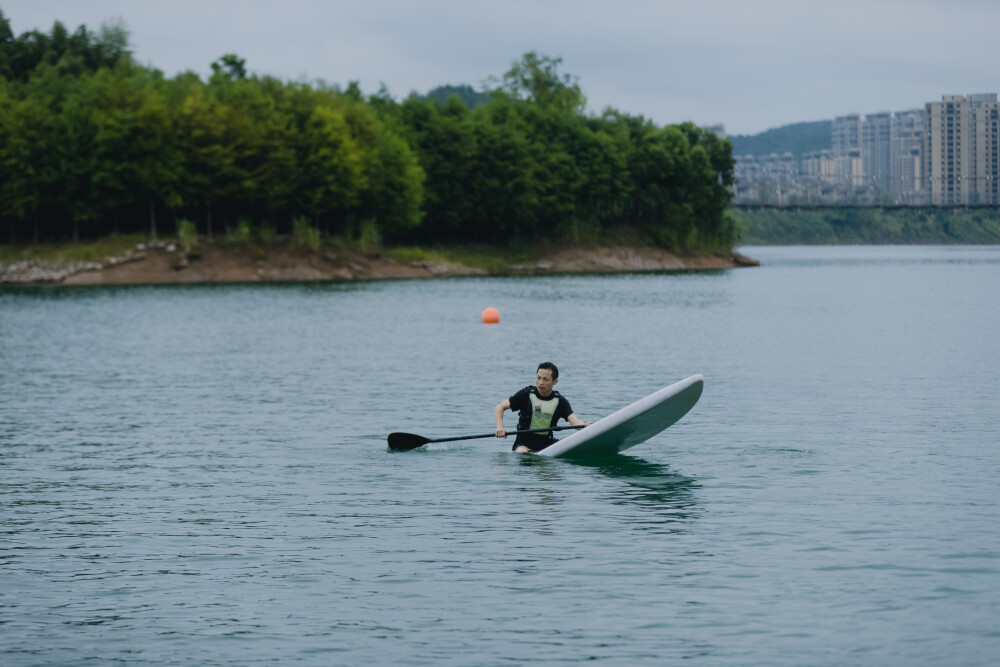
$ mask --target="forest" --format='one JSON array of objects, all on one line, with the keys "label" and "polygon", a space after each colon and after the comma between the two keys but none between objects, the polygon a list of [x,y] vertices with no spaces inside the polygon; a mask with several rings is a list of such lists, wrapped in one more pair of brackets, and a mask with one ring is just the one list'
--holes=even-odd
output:
[{"label": "forest", "polygon": [[530,51],[467,103],[470,91],[460,88],[444,99],[411,95],[399,101],[383,89],[366,96],[355,81],[342,87],[321,81],[286,81],[248,71],[245,60],[230,53],[213,62],[207,80],[190,71],[171,77],[133,60],[126,27],[111,22],[92,32],[83,25],[71,32],[57,21],[49,32],[30,31],[16,36],[0,11],[0,242],[9,244],[98,238],[115,233],[174,234],[182,220],[209,237],[241,226],[281,235],[306,225],[324,238],[363,239],[380,243],[530,245],[542,241],[598,243],[624,237],[678,251],[731,249],[739,230],[727,209],[733,177],[732,144],[690,123],[663,126],[611,108],[590,114],[577,78],[560,72],[561,60]]}]

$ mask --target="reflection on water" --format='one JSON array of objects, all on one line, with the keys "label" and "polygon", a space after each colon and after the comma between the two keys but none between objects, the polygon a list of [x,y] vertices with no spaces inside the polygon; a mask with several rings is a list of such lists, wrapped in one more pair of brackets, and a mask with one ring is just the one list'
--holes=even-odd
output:
[{"label": "reflection on water", "polygon": [[[503,453],[495,459],[499,465],[509,465],[513,461],[520,468],[530,473],[532,481],[554,486],[566,482],[573,472],[583,469],[593,474],[592,483],[604,479],[614,483],[601,486],[602,500],[614,506],[629,506],[642,511],[627,514],[627,522],[646,530],[653,530],[670,525],[670,533],[677,529],[675,524],[694,518],[697,505],[695,491],[700,487],[696,480],[675,473],[666,465],[648,461],[638,457],[618,454],[577,458],[567,457],[555,459],[541,456],[522,455],[514,457]],[[558,505],[563,498],[552,486],[533,486],[524,489],[538,494],[537,504]]]},{"label": "reflection on water", "polygon": [[558,462],[552,458],[530,455],[508,453],[497,454],[495,461],[498,466],[504,467],[513,466],[517,472],[523,474],[518,478],[530,480],[530,485],[520,487],[520,491],[534,494],[533,504],[548,506],[553,506],[561,504],[565,497],[565,492],[560,492],[556,490],[565,480]]},{"label": "reflection on water", "polygon": [[[696,480],[676,474],[666,465],[647,461],[638,457],[617,454],[605,457],[568,460],[574,465],[584,467],[622,483],[607,494],[607,499],[611,504],[635,506],[644,511],[634,516],[632,522],[645,529],[651,530],[693,518],[697,503],[695,491],[699,486]],[[678,527],[671,526],[671,533]]]}]

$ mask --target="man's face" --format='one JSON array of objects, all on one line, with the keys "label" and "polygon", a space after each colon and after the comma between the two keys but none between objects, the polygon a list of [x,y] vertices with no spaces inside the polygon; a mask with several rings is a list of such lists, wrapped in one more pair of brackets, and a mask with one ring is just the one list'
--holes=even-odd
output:
[{"label": "man's face", "polygon": [[536,389],[541,396],[547,396],[552,392],[554,385],[559,381],[553,378],[551,369],[538,369],[536,375]]}]

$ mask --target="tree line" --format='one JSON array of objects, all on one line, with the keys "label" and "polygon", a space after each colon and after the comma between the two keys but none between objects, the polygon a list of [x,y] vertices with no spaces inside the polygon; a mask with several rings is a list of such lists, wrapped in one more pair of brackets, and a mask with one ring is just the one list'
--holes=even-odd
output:
[{"label": "tree line", "polygon": [[753,245],[884,244],[1000,244],[1000,210],[980,208],[965,209],[917,208],[885,209],[839,208],[808,210],[766,209],[734,211],[729,212],[742,228],[742,242]]},{"label": "tree line", "polygon": [[345,88],[320,82],[289,81],[248,73],[244,60],[230,53],[214,63],[207,81],[190,71],[170,78],[131,59],[125,28],[115,24],[91,33],[83,26],[71,34],[58,22],[48,34],[33,31],[16,37],[0,12],[0,217],[8,228],[7,242],[94,238],[115,232],[173,233],[178,219],[193,219],[199,232],[210,235],[239,224],[267,225],[280,235],[304,218],[323,235],[397,243],[492,243],[599,240],[606,234],[626,232],[641,240],[677,250],[730,248],[735,239],[735,222],[725,214],[733,181],[732,144],[690,123],[660,127],[646,119],[609,109],[598,115],[584,113],[586,100],[575,78],[559,72],[560,60],[528,52],[488,88],[473,109],[456,94],[444,100],[411,96],[398,102],[384,90],[365,97],[355,82]]}]

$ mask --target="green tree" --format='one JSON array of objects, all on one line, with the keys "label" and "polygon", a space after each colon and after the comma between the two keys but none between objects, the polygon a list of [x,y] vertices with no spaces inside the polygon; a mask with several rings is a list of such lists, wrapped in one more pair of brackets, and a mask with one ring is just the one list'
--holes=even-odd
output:
[{"label": "green tree", "polygon": [[26,99],[6,104],[1,119],[0,135],[5,138],[0,148],[0,168],[4,177],[0,187],[0,199],[3,203],[3,209],[22,221],[30,221],[33,230],[32,237],[36,244],[40,239],[41,213],[55,193],[58,180],[57,164],[54,158],[55,120],[47,106],[34,99]]},{"label": "green tree", "polygon": [[187,204],[205,207],[206,233],[210,239],[213,235],[213,206],[235,190],[235,184],[240,178],[233,173],[238,141],[232,137],[230,117],[232,113],[232,108],[211,95],[206,87],[196,77],[184,76],[177,79],[174,84],[182,90],[175,91],[180,94],[174,127],[178,149],[185,159],[178,186],[181,198]]},{"label": "green tree", "polygon": [[[88,70],[93,71],[102,68],[112,68],[120,64],[127,64],[131,62],[130,36],[125,25],[121,20],[110,20],[102,23],[96,35],[89,35],[87,40],[80,38],[81,50],[84,55]],[[82,25],[77,33],[86,33],[86,29]]]},{"label": "green tree", "polygon": [[245,59],[239,57],[235,54],[230,53],[224,55],[210,65],[213,71],[213,76],[219,76],[228,78],[231,80],[242,80],[246,78]]},{"label": "green tree", "polygon": [[[95,151],[96,127],[93,120],[89,96],[84,91],[92,82],[92,77],[82,77],[75,80],[75,84],[63,102],[59,116],[59,137],[58,148],[64,207],[71,217],[74,241],[80,237],[80,225],[91,223],[100,217],[114,201],[101,197],[102,193],[93,181],[95,169]],[[84,235],[90,230],[84,229]]]},{"label": "green tree", "polygon": [[209,87],[212,95],[231,110],[226,116],[225,142],[232,157],[225,180],[226,201],[229,211],[237,217],[245,215],[258,218],[270,218],[294,205],[294,187],[298,166],[290,136],[292,119],[288,108],[286,87],[279,81],[269,78],[259,79],[255,77],[242,79],[215,74],[210,78]]},{"label": "green tree", "polygon": [[469,110],[488,103],[491,99],[490,93],[478,92],[466,84],[460,86],[447,85],[437,87],[431,90],[424,96],[410,95],[419,99],[431,101],[442,107],[450,104],[453,97],[457,97],[462,104]]},{"label": "green tree", "polygon": [[474,124],[475,140],[479,150],[472,171],[472,187],[476,197],[476,215],[467,228],[467,239],[474,241],[495,243],[528,240],[536,236],[538,225],[539,184],[533,180],[534,165],[531,142],[525,134],[522,121],[511,102],[504,98],[495,98],[493,102],[477,110]]},{"label": "green tree", "polygon": [[13,77],[12,61],[14,38],[14,34],[10,26],[9,20],[4,15],[2,9],[0,9],[0,78],[9,79]]},{"label": "green tree", "polygon": [[50,33],[32,30],[15,37],[11,33],[9,23],[0,12],[0,75],[12,80],[27,82],[40,66],[57,67],[75,76],[85,71],[93,72],[101,68],[110,68],[123,59],[128,60],[131,56],[128,41],[128,32],[120,22],[103,23],[98,33],[91,33],[82,24],[72,35],[60,21],[55,22]]},{"label": "green tree", "polygon": [[419,225],[422,215],[423,182],[425,174],[409,145],[382,122],[369,105],[356,102],[347,105],[345,116],[354,139],[360,148],[362,157],[361,164],[366,186],[361,193],[360,205],[351,212],[358,224],[371,220],[382,235],[392,238],[399,236]]},{"label": "green tree", "polygon": [[13,206],[10,200],[12,194],[5,185],[11,180],[11,169],[16,167],[16,161],[9,156],[10,134],[14,129],[13,108],[13,101],[9,98],[7,80],[0,76],[0,219],[6,218],[9,223],[9,239],[11,244],[15,242],[18,229],[18,221],[13,215]]},{"label": "green tree", "polygon": [[362,191],[367,187],[367,179],[363,169],[363,161],[361,150],[352,136],[342,105],[327,97],[324,104],[316,104],[304,120],[299,137],[297,154],[300,167],[300,180],[298,184],[303,199],[302,204],[312,216],[336,216],[342,218],[344,212],[360,203]]},{"label": "green tree", "polygon": [[180,192],[183,156],[177,143],[173,125],[174,118],[156,81],[144,81],[145,85],[140,94],[138,107],[134,114],[134,123],[129,155],[133,170],[133,186],[137,195],[143,196],[149,202],[151,238],[157,238],[156,213],[157,202],[163,202],[170,210],[176,210],[183,202]]},{"label": "green tree", "polygon": [[582,112],[586,105],[586,99],[579,86],[577,78],[567,74],[560,76],[557,70],[563,59],[546,56],[532,51],[523,55],[521,59],[513,63],[511,69],[504,74],[497,87],[491,92],[494,96],[501,95],[511,99],[532,102],[543,107],[553,107],[561,110]]},{"label": "green tree", "polygon": [[443,107],[411,96],[401,106],[400,123],[410,144],[416,152],[421,166],[426,176],[424,187],[424,218],[419,231],[419,238],[454,241],[462,239],[462,230],[474,220],[476,208],[475,192],[469,187],[478,149],[470,112],[463,102],[453,97]]}]

